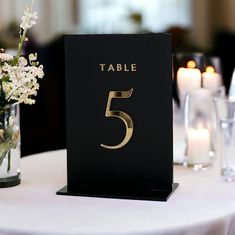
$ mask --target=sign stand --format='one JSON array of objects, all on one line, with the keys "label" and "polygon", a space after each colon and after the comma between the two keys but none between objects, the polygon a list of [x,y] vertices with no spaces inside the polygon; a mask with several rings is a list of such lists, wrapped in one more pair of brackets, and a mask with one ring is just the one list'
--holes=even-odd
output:
[{"label": "sign stand", "polygon": [[121,35],[71,35],[65,37],[66,79],[67,133],[67,186],[56,193],[60,195],[66,195],[100,197],[166,201],[179,185],[173,182],[173,143],[172,110],[172,69],[171,38],[170,34],[150,34],[128,35]]}]

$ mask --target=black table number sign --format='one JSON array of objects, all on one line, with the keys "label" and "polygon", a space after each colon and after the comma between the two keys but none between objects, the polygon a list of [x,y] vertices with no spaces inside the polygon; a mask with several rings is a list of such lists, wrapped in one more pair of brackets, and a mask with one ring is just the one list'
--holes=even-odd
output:
[{"label": "black table number sign", "polygon": [[172,115],[171,36],[167,34],[142,34],[138,35],[69,35],[65,37],[66,79],[67,119],[67,185],[56,194],[69,195],[152,200],[167,200],[177,186],[173,181],[173,152]]}]

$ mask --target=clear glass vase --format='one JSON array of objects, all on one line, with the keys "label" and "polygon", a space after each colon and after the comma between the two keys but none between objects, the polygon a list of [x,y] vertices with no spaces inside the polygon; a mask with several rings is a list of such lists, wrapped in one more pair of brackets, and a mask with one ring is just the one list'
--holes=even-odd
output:
[{"label": "clear glass vase", "polygon": [[186,153],[184,165],[193,167],[194,170],[204,169],[212,165],[214,153],[214,149],[216,122],[215,112],[213,102],[212,93],[209,91],[202,88],[194,92],[187,95],[185,105],[185,120],[186,142]]},{"label": "clear glass vase", "polygon": [[0,188],[7,187],[15,186],[20,184],[20,159],[21,155],[20,146],[20,123],[19,104],[14,104],[1,107],[0,105]]}]

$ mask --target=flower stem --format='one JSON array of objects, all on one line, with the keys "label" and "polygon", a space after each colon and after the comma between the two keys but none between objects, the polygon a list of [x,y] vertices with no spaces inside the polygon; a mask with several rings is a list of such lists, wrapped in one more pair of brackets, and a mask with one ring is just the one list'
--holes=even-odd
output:
[{"label": "flower stem", "polygon": [[19,59],[22,52],[23,45],[26,37],[27,30],[26,28],[23,32],[23,33],[20,37],[20,41],[18,47],[16,58],[16,64],[18,64]]},{"label": "flower stem", "polygon": [[20,86],[18,87],[8,96],[6,100],[7,102],[11,100],[10,99],[15,92],[23,86]]},{"label": "flower stem", "polygon": [[0,104],[3,105],[6,99],[5,94],[3,87],[2,80],[0,80]]},{"label": "flower stem", "polygon": [[8,162],[7,171],[9,174],[9,172],[11,168],[11,150],[9,150],[8,153]]}]

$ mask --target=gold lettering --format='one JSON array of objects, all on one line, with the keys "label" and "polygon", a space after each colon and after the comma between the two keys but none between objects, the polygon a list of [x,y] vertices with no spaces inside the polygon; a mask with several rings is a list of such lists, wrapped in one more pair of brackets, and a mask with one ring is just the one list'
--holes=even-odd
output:
[{"label": "gold lettering", "polygon": [[131,71],[137,72],[135,71],[137,71],[136,64],[131,64]]},{"label": "gold lettering", "polygon": [[122,65],[121,64],[117,64],[117,69],[118,73],[120,71],[122,71]]},{"label": "gold lettering", "polygon": [[108,70],[106,71],[110,72],[108,71],[113,71],[114,73],[115,70],[112,64],[110,64]]},{"label": "gold lettering", "polygon": [[104,71],[104,68],[105,64],[99,64],[100,68],[101,66],[101,71]]},{"label": "gold lettering", "polygon": [[128,69],[126,64],[124,64],[124,70],[125,72],[129,72],[129,69]]},{"label": "gold lettering", "polygon": [[99,64],[100,70],[100,71],[105,72],[105,71],[108,72],[136,72],[137,70],[137,64],[122,64],[118,63],[120,64]]}]

